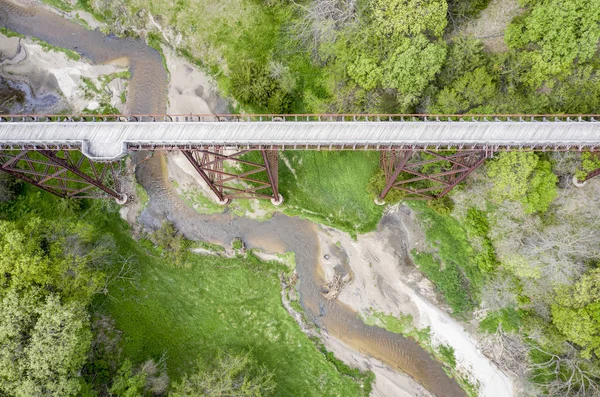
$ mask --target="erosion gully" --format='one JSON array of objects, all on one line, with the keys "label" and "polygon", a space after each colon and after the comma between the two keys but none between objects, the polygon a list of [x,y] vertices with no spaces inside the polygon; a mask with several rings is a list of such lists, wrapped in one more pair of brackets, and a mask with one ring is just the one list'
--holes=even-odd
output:
[{"label": "erosion gully", "polygon": [[[181,200],[168,180],[164,156],[156,156],[138,165],[136,173],[138,180],[149,194],[150,203],[140,216],[140,222],[147,226],[157,228],[167,218],[189,239],[228,244],[236,237],[241,237],[250,248],[259,248],[269,252],[293,251],[296,257],[299,280],[298,288],[302,305],[309,320],[359,352],[373,356],[395,369],[409,375],[431,392],[438,396],[464,396],[465,394],[455,381],[447,376],[440,363],[436,361],[413,340],[377,327],[365,325],[354,310],[338,300],[326,300],[320,292],[324,283],[319,263],[319,244],[316,224],[297,218],[292,218],[279,213],[267,221],[259,221],[247,218],[234,216],[228,213],[208,215],[201,214],[189,207]],[[74,50],[94,63],[108,63],[120,58],[127,59],[132,75],[129,87],[128,100],[132,113],[166,113],[168,81],[168,76],[157,51],[147,46],[143,40],[106,35],[97,30],[91,31],[33,3],[24,7],[5,0],[0,0],[0,26],[22,34],[37,37],[53,45]]]}]

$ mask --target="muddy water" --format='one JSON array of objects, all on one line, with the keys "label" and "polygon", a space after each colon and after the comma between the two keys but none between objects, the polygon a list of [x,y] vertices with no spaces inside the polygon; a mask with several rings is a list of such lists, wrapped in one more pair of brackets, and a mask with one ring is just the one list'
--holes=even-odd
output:
[{"label": "muddy water", "polygon": [[97,64],[103,64],[115,61],[120,64],[128,63],[132,76],[129,86],[127,101],[131,113],[166,113],[168,82],[167,73],[162,64],[160,54],[155,50],[147,46],[143,40],[130,38],[118,38],[112,35],[105,35],[98,30],[90,31],[71,21],[45,9],[33,2],[25,7],[13,3],[9,0],[0,0],[0,26],[22,34],[37,37],[53,45],[73,50]]},{"label": "muddy water", "polygon": [[322,277],[319,271],[320,249],[315,224],[298,218],[292,218],[277,213],[271,220],[262,222],[246,218],[240,218],[227,214],[202,215],[186,205],[178,196],[166,178],[166,161],[163,156],[157,156],[141,163],[136,170],[137,179],[147,191],[151,199],[148,207],[141,215],[141,222],[148,227],[159,227],[165,219],[174,222],[177,228],[189,238],[228,245],[235,237],[241,237],[250,248],[260,248],[272,252],[294,251],[296,256],[300,298],[308,318],[334,336],[361,352],[376,357],[393,368],[408,374],[437,396],[465,396],[458,385],[446,375],[439,363],[434,360],[412,340],[363,323],[352,309],[339,301],[328,301],[321,296]]}]

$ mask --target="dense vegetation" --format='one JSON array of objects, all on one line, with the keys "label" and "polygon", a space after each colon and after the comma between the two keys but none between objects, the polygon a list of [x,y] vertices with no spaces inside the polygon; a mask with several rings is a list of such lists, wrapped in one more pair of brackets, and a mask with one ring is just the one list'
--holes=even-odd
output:
[{"label": "dense vegetation", "polygon": [[531,381],[520,391],[521,395],[597,395],[600,378],[600,357],[597,350],[599,321],[598,270],[600,239],[598,232],[600,226],[593,209],[599,206],[600,183],[592,180],[584,189],[572,188],[571,178],[581,166],[581,156],[577,154],[543,154],[511,152],[498,155],[451,195],[451,205],[433,208],[420,204],[412,204],[419,214],[430,247],[422,252],[413,252],[415,263],[435,285],[458,317],[476,318],[482,331],[488,334],[483,343],[484,350],[500,362],[504,369]]},{"label": "dense vegetation", "polygon": [[357,371],[350,376],[303,333],[281,304],[279,275],[291,269],[281,264],[261,262],[250,254],[228,259],[215,256],[201,256],[190,253],[191,243],[184,240],[167,222],[163,228],[139,242],[132,239],[129,226],[119,218],[116,206],[107,201],[75,202],[59,199],[27,186],[17,195],[19,186],[4,178],[0,183],[1,200],[0,219],[0,394],[9,396],[74,395],[94,396],[223,395],[363,395],[363,390],[369,390],[370,376]]}]

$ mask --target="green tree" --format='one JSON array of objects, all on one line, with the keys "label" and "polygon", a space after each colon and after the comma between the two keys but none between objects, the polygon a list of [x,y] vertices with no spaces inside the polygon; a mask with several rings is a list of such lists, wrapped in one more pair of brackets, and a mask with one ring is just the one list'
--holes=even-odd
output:
[{"label": "green tree", "polygon": [[574,285],[561,288],[557,291],[555,302],[552,306],[552,320],[556,327],[571,341],[584,348],[582,356],[589,359],[593,353],[596,357],[600,357],[600,269],[593,269],[584,275]]},{"label": "green tree", "polygon": [[141,371],[134,373],[132,362],[128,358],[120,368],[111,388],[110,393],[120,397],[138,397],[144,395],[146,383],[147,374]]},{"label": "green tree", "polygon": [[465,113],[477,107],[487,103],[489,99],[493,98],[497,92],[497,87],[494,77],[490,75],[485,67],[479,67],[473,71],[465,73],[461,77],[454,81],[452,85],[442,89],[435,99],[435,105],[432,106],[431,111],[435,113],[458,114]]},{"label": "green tree", "polygon": [[487,164],[487,173],[493,184],[490,194],[494,201],[499,202],[506,200],[521,201],[527,213],[544,212],[557,195],[556,188],[558,177],[552,173],[550,163],[546,160],[541,160],[537,154],[529,152],[518,152],[514,151],[501,153],[497,158]]},{"label": "green tree", "polygon": [[257,364],[248,353],[236,355],[232,354],[220,354],[211,368],[205,368],[201,359],[198,360],[198,367],[192,375],[185,375],[181,381],[172,385],[171,397],[181,397],[204,396],[212,397],[225,396],[239,396],[258,397],[271,395],[275,389],[275,384],[272,373]]},{"label": "green tree", "polygon": [[13,396],[73,396],[79,393],[83,384],[79,371],[85,362],[91,341],[88,316],[84,306],[76,302],[62,304],[57,294],[48,294],[44,300],[39,290],[20,293],[12,289],[5,294],[0,303],[0,311],[3,315],[0,321],[0,391]]},{"label": "green tree", "polygon": [[87,301],[98,288],[102,276],[100,272],[92,270],[91,265],[98,262],[109,247],[102,247],[103,239],[98,237],[90,226],[83,222],[73,223],[53,224],[38,217],[30,217],[21,226],[17,222],[0,221],[0,279],[8,286],[19,289],[37,286],[60,292],[62,297]]},{"label": "green tree", "polygon": [[384,37],[405,36],[414,36],[422,33],[429,32],[435,36],[441,36],[446,26],[447,22],[446,16],[448,8],[446,0],[374,0],[370,5],[371,11],[373,16],[375,33]]},{"label": "green tree", "polygon": [[596,52],[600,34],[600,0],[535,0],[522,1],[522,5],[529,5],[531,10],[528,14],[515,20],[508,28],[505,35],[505,40],[510,48],[523,50],[522,59],[528,66],[525,73],[522,77],[524,82],[534,87],[538,87],[543,83],[554,77],[564,77],[571,71],[575,63],[580,64],[590,61]]}]

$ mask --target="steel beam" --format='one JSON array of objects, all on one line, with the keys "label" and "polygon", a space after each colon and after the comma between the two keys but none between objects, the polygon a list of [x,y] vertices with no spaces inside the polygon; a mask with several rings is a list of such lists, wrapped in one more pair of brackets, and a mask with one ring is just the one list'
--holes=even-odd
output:
[{"label": "steel beam", "polygon": [[471,150],[456,152],[443,152],[423,151],[402,148],[385,151],[381,151],[381,165],[385,174],[386,184],[379,197],[383,201],[391,189],[397,189],[405,193],[407,199],[436,199],[444,196],[484,162],[489,157],[489,152],[485,150]]},{"label": "steel beam", "polygon": [[63,198],[101,198],[109,196],[122,201],[125,196],[120,190],[118,167],[113,163],[95,163],[80,153],[64,150],[60,151],[40,150],[5,150],[0,152],[0,170],[12,175],[16,178]]},{"label": "steel beam", "polygon": [[[262,199],[279,200],[278,181],[278,148],[255,150],[237,150],[230,154],[225,154],[225,147],[217,146],[205,149],[182,150],[183,154],[221,202],[226,202],[232,199]],[[244,156],[257,151],[260,159],[254,160]]]},{"label": "steel beam", "polygon": [[600,168],[588,173],[584,181],[585,182],[591,179],[600,175]]}]

